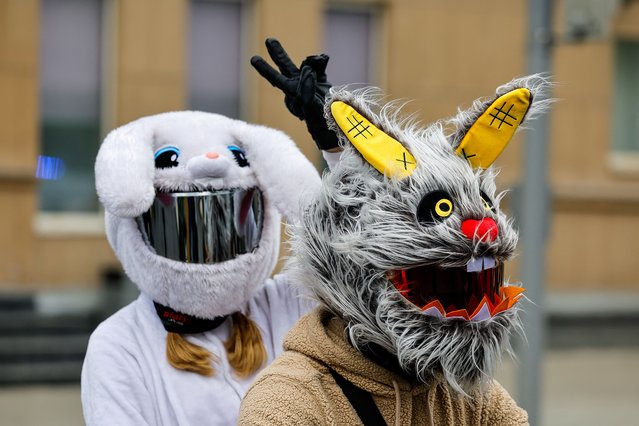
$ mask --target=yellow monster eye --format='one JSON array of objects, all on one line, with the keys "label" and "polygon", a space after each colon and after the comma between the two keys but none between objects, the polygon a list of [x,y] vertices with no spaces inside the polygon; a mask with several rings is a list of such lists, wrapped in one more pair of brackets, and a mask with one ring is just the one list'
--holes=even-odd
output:
[{"label": "yellow monster eye", "polygon": [[453,205],[451,201],[449,199],[443,198],[438,201],[435,206],[435,211],[437,215],[443,218],[445,218],[451,215],[453,210]]},{"label": "yellow monster eye", "polygon": [[417,220],[423,225],[432,225],[442,221],[451,216],[454,210],[454,206],[451,196],[446,192],[441,190],[437,190],[427,194],[421,199],[416,212]]}]

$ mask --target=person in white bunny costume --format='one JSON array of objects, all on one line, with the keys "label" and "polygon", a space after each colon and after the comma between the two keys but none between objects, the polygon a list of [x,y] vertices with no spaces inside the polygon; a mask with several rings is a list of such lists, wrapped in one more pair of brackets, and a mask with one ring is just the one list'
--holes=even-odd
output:
[{"label": "person in white bunny costume", "polygon": [[279,131],[210,113],[187,111],[166,113],[139,119],[110,132],[101,147],[95,165],[97,193],[105,209],[107,238],[128,275],[141,291],[139,298],[103,322],[91,336],[82,372],[82,404],[87,425],[174,425],[235,424],[241,400],[257,372],[281,352],[283,337],[299,317],[313,307],[284,275],[271,276],[279,253],[280,213],[288,222],[296,220],[304,194],[314,192],[320,186],[319,174],[288,137]]}]

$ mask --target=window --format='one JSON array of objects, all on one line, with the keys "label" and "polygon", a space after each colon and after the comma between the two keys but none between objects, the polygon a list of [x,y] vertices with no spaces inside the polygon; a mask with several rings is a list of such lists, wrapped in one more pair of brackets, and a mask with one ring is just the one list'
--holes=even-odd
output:
[{"label": "window", "polygon": [[330,81],[333,85],[350,84],[366,85],[374,83],[375,78],[374,67],[376,60],[373,56],[374,35],[376,13],[375,9],[367,7],[342,7],[332,6],[325,12],[325,51],[330,57],[327,73]]},{"label": "window", "polygon": [[37,175],[40,179],[39,194],[40,210],[50,212],[98,212],[98,203],[94,183],[93,166],[100,142],[99,118],[100,114],[100,90],[101,20],[102,4],[101,0],[43,0],[41,4],[40,65],[40,116],[41,154],[38,163]]},{"label": "window", "polygon": [[[614,137],[614,151],[619,154],[628,154],[639,159],[639,42],[633,41],[618,41],[616,45],[615,70],[615,97],[613,121]],[[639,160],[637,164],[639,169]]]},{"label": "window", "polygon": [[242,3],[238,1],[218,1],[192,0],[190,13],[189,76],[189,105],[191,109],[218,113],[238,119],[240,115],[241,57],[241,39]]}]

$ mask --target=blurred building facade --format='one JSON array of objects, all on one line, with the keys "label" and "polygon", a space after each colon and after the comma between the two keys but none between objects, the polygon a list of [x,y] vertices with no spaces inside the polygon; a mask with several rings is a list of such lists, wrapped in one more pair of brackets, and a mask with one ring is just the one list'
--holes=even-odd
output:
[{"label": "blurred building facade", "polygon": [[[353,82],[379,85],[392,98],[414,99],[407,111],[417,111],[424,122],[446,117],[479,96],[490,96],[497,86],[526,73],[527,4],[502,0],[487,5],[471,0],[353,0],[347,1],[285,0],[0,0],[0,235],[0,291],[98,287],[104,271],[118,266],[104,236],[103,216],[93,189],[93,163],[100,141],[110,129],[140,117],[169,110],[204,109],[283,129],[296,140],[306,154],[319,164],[319,155],[302,125],[284,107],[281,95],[251,69],[248,58],[256,52],[265,56],[264,38],[278,37],[297,63],[310,53],[326,51],[332,56],[327,74],[334,84]],[[639,291],[639,277],[633,261],[639,248],[639,1],[555,1],[553,55],[554,96],[560,99],[552,109],[549,165],[553,207],[548,237],[548,286],[551,291],[610,290]],[[524,137],[518,136],[500,160],[502,188],[516,184],[521,176]],[[509,275],[517,279],[516,266]]]}]

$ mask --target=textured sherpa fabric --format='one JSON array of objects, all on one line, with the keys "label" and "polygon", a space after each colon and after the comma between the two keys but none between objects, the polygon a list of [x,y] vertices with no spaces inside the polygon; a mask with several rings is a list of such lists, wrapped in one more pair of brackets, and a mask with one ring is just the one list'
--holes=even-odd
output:
[{"label": "textured sherpa fabric", "polygon": [[327,425],[357,425],[362,423],[330,373],[328,367],[333,369],[356,386],[369,392],[388,425],[500,425],[504,426],[528,424],[526,412],[519,408],[503,388],[495,381],[489,382],[484,390],[474,389],[469,397],[464,397],[450,388],[445,381],[434,379],[428,383],[412,381],[383,368],[366,358],[352,347],[345,339],[345,326],[343,321],[323,309],[317,309],[300,320],[286,337],[284,342],[285,352],[272,364],[264,370],[246,394],[241,406],[239,425]]},{"label": "textured sherpa fabric", "polygon": [[[498,206],[503,194],[496,191],[494,169],[474,169],[465,158],[455,153],[455,149],[470,126],[498,96],[515,89],[527,88],[533,97],[526,121],[548,108],[549,101],[543,97],[549,83],[543,76],[536,75],[512,81],[496,90],[494,97],[478,100],[452,118],[427,125],[402,117],[400,104],[385,101],[378,90],[370,88],[352,91],[347,88],[332,89],[325,106],[325,115],[331,128],[337,132],[344,149],[340,159],[323,178],[323,188],[304,210],[303,216],[292,230],[293,268],[299,280],[309,286],[319,301],[336,315],[345,319],[350,342],[358,349],[374,344],[396,357],[403,370],[424,382],[429,382],[433,376],[442,375],[450,386],[460,392],[491,381],[494,369],[504,352],[510,352],[509,335],[521,329],[516,306],[479,322],[429,316],[401,295],[388,279],[389,272],[424,266],[442,269],[463,268],[472,260],[486,257],[502,263],[513,255],[518,237],[511,221]],[[388,178],[367,163],[336,124],[329,106],[335,101],[345,102],[379,129],[400,142],[414,157],[417,164],[413,173],[404,179]],[[429,223],[420,222],[417,213],[419,204],[430,193],[443,192],[451,199],[452,211],[447,218]],[[499,235],[493,240],[471,239],[462,232],[461,225],[467,219],[494,221]],[[486,209],[485,197],[492,201],[493,208]]]},{"label": "textured sherpa fabric", "polygon": [[[203,318],[211,318],[236,312],[250,299],[256,288],[271,275],[279,253],[280,213],[289,222],[295,221],[306,196],[319,188],[320,180],[316,170],[285,134],[276,130],[205,112],[182,111],[161,114],[140,119],[112,131],[106,138],[99,151],[95,166],[97,193],[105,208],[107,237],[125,271],[136,285],[153,300],[181,312]],[[149,209],[157,191],[188,191],[259,187],[264,196],[264,221],[261,239],[256,250],[218,264],[189,264],[158,256],[144,241],[134,219]],[[174,167],[156,167],[154,154],[169,147],[176,152]],[[243,167],[229,147],[237,147],[244,152],[248,165]]]}]

